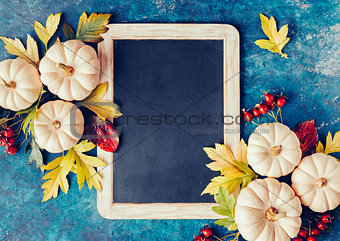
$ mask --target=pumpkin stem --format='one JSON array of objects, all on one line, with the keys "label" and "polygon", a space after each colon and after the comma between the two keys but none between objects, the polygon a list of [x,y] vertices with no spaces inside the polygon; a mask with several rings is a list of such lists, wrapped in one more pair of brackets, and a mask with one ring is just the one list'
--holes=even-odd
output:
[{"label": "pumpkin stem", "polygon": [[281,154],[282,150],[282,146],[280,145],[278,146],[273,146],[270,151],[270,152],[272,155],[273,156],[277,156]]},{"label": "pumpkin stem", "polygon": [[66,65],[62,63],[58,63],[58,67],[64,70],[65,77],[66,76],[72,76],[74,73],[74,68],[70,66]]},{"label": "pumpkin stem", "polygon": [[55,120],[52,124],[55,129],[59,129],[61,127],[61,123],[57,120]]},{"label": "pumpkin stem", "polygon": [[316,185],[320,188],[326,187],[327,185],[327,180],[324,178],[320,178],[316,181]]},{"label": "pumpkin stem", "polygon": [[276,221],[280,219],[281,218],[287,217],[287,213],[286,211],[279,213],[279,211],[275,208],[272,207],[268,208],[265,214],[266,219],[269,221]]},{"label": "pumpkin stem", "polygon": [[16,87],[16,82],[12,81],[11,80],[8,84],[4,79],[1,79],[6,87],[11,89],[15,89]]}]

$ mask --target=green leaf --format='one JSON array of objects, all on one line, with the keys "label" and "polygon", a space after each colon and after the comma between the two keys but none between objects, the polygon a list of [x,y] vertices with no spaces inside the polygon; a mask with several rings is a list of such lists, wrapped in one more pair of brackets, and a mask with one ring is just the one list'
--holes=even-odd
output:
[{"label": "green leaf", "polygon": [[[34,119],[37,111],[37,107],[36,105],[31,108],[29,113],[27,115],[23,123],[23,127],[22,125],[23,131],[26,135],[27,136],[31,134],[34,136],[35,136],[34,129]],[[28,130],[27,128],[28,126]],[[27,134],[26,132],[27,130]]]},{"label": "green leaf", "polygon": [[212,207],[212,210],[216,213],[223,216],[231,217],[233,216],[229,209],[224,208],[221,206],[216,206]]},{"label": "green leaf", "polygon": [[75,34],[73,29],[69,24],[65,23],[64,22],[63,30],[66,40],[70,40],[75,39]]},{"label": "green leaf", "polygon": [[231,213],[233,213],[234,205],[235,207],[235,200],[234,196],[228,193],[229,192],[225,189],[226,188],[220,187],[217,194],[214,195],[214,198],[216,202],[217,203],[222,207],[226,209]]},{"label": "green leaf", "polygon": [[76,38],[85,42],[90,42],[97,43],[101,41],[102,39],[100,35],[101,34],[105,33],[107,29],[106,26],[108,24],[111,14],[102,14],[92,13],[88,18],[86,12],[84,12],[81,16],[79,20],[78,29],[77,28]]},{"label": "green leaf", "polygon": [[235,219],[229,218],[225,218],[215,221],[215,225],[216,224],[220,226],[225,226],[223,227],[228,228],[229,231],[233,231],[237,230],[237,225],[234,220]]},{"label": "green leaf", "polygon": [[42,150],[36,142],[34,138],[32,138],[30,142],[28,144],[25,149],[25,155],[31,148],[32,150],[28,160],[29,165],[32,165],[35,161],[37,169],[40,169],[44,174],[44,169],[40,168],[43,166],[44,166],[43,159]]}]

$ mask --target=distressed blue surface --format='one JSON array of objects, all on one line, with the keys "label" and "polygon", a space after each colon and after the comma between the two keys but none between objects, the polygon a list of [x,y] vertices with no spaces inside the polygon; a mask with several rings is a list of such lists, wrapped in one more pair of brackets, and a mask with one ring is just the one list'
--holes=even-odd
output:
[{"label": "distressed blue surface", "polygon": [[[83,11],[92,12],[113,12],[112,22],[150,22],[227,23],[236,26],[241,35],[241,82],[242,106],[246,108],[250,107],[260,100],[259,96],[266,90],[272,90],[278,93],[282,91],[289,97],[288,103],[284,110],[284,122],[291,127],[297,122],[314,118],[322,141],[329,130],[333,132],[340,130],[339,103],[339,76],[340,70],[339,47],[339,2],[333,0],[325,1],[281,0],[277,1],[253,0],[224,1],[220,0],[164,0],[144,1],[126,0],[104,1],[55,1],[19,0],[11,1],[1,0],[0,5],[0,35],[26,39],[26,32],[36,37],[33,27],[34,19],[44,22],[50,13],[64,12],[62,19],[75,27],[79,17]],[[191,240],[194,233],[205,223],[213,224],[212,220],[149,220],[113,221],[103,219],[96,210],[96,192],[87,190],[78,191],[75,177],[71,175],[71,185],[69,194],[65,197],[62,193],[58,198],[42,204],[41,175],[33,166],[28,165],[22,149],[18,154],[12,157],[6,157],[4,153],[0,154],[1,165],[0,170],[0,233],[2,239],[11,240],[115,240],[119,241],[132,240]],[[291,40],[284,49],[290,58],[286,59],[262,49],[253,44],[255,40],[265,37],[260,29],[259,13],[275,16],[280,27],[285,24],[289,25]],[[336,219],[334,235],[325,234],[318,240],[340,240],[340,221]],[[254,126],[246,126],[243,130],[243,137],[247,139]],[[1,42],[0,60],[12,57],[5,53]],[[214,226],[220,237],[226,234],[225,230]],[[51,161],[52,156],[46,158]]]}]

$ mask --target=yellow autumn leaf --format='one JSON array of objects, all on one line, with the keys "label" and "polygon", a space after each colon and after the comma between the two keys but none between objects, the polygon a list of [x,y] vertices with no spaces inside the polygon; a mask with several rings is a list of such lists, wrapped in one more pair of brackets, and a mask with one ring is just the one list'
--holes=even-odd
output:
[{"label": "yellow autumn leaf", "polygon": [[320,142],[322,141],[319,141],[317,146],[316,151],[317,153],[321,153],[324,152],[324,148],[322,143]]},{"label": "yellow autumn leaf", "polygon": [[13,39],[5,37],[0,36],[0,39],[4,42],[7,52],[20,58],[25,60],[30,63],[31,63],[37,67],[38,67],[39,60],[39,56],[37,44],[35,40],[28,34],[27,35],[27,48],[25,48],[21,41],[17,38]]},{"label": "yellow autumn leaf", "polygon": [[45,45],[46,49],[48,49],[48,42],[52,36],[53,36],[57,29],[60,21],[61,12],[57,14],[51,14],[47,19],[46,23],[46,27],[44,27],[44,25],[37,21],[35,21],[34,28],[39,38]]},{"label": "yellow autumn leaf", "polygon": [[90,190],[94,186],[98,191],[102,190],[100,182],[101,182],[101,177],[99,173],[93,167],[102,167],[108,165],[103,161],[96,157],[89,156],[82,153],[92,150],[96,146],[87,140],[84,140],[71,149],[74,153],[76,162],[76,167],[78,186],[79,184],[79,190],[81,190],[86,179],[87,184]]},{"label": "yellow autumn leaf", "polygon": [[214,171],[220,171],[224,169],[229,169],[230,173],[239,171],[238,170],[234,165],[236,160],[231,150],[224,145],[216,143],[215,144],[215,148],[211,148],[207,147],[203,148],[203,149],[206,153],[210,159],[214,161],[208,164],[207,165],[208,168]]},{"label": "yellow autumn leaf", "polygon": [[69,187],[68,181],[66,177],[73,167],[74,160],[72,154],[73,153],[68,152],[67,155],[56,158],[56,159],[48,164],[41,167],[41,169],[47,170],[51,170],[50,172],[45,175],[42,179],[48,180],[41,186],[44,190],[44,196],[42,202],[44,202],[52,198],[52,197],[56,198],[58,195],[59,187],[61,188],[64,193],[68,193]]},{"label": "yellow autumn leaf", "polygon": [[289,42],[290,38],[287,37],[288,31],[288,25],[284,25],[278,32],[275,18],[272,15],[269,20],[266,16],[260,14],[261,23],[262,29],[265,34],[269,39],[269,40],[262,39],[255,41],[255,44],[259,46],[260,48],[267,49],[272,52],[274,53],[278,53],[283,57],[288,58],[288,55],[282,52],[283,47]]},{"label": "yellow autumn leaf", "polygon": [[230,194],[238,187],[240,186],[243,181],[245,174],[241,172],[236,172],[238,173],[234,173],[224,176],[222,176],[214,177],[201,194],[201,195],[206,194],[208,193],[212,195],[217,194],[219,189],[221,186],[225,188],[228,192]]},{"label": "yellow autumn leaf", "polygon": [[103,83],[99,85],[98,85],[94,91],[83,101],[82,105],[94,112],[101,118],[104,120],[107,119],[111,119],[116,118],[121,116],[122,114],[119,110],[119,106],[113,103],[114,102],[102,100],[106,92],[107,88],[107,83]]},{"label": "yellow autumn leaf", "polygon": [[326,143],[325,148],[323,152],[326,154],[334,153],[336,152],[340,152],[340,131],[339,131],[334,135],[333,139],[331,133],[329,132],[326,138]]},{"label": "yellow autumn leaf", "polygon": [[75,38],[86,42],[91,42],[96,43],[100,42],[103,38],[99,35],[105,33],[107,29],[106,26],[108,23],[111,16],[111,14],[102,14],[92,13],[88,18],[86,12],[85,12],[80,16],[78,27]]},{"label": "yellow autumn leaf", "polygon": [[236,158],[238,162],[242,162],[248,164],[247,157],[247,146],[242,138],[237,148],[236,153]]}]

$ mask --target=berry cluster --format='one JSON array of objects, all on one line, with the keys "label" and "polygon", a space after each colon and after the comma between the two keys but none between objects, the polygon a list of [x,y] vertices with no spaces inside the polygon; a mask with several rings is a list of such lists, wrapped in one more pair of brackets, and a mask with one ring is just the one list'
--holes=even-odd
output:
[{"label": "berry cluster", "polygon": [[301,228],[299,232],[299,237],[295,238],[294,241],[305,241],[303,240],[310,241],[317,241],[317,236],[318,236],[324,231],[327,229],[327,225],[331,222],[332,218],[329,213],[323,213],[319,221],[318,219],[314,227],[305,228]]},{"label": "berry cluster", "polygon": [[211,237],[213,235],[212,230],[211,228],[203,226],[203,229],[199,230],[201,231],[200,235],[196,236],[194,240],[197,241],[210,241],[212,240],[208,237]]},{"label": "berry cluster", "polygon": [[[275,97],[273,94],[266,92],[264,96],[264,99],[265,103],[260,102],[262,103],[256,105],[252,110],[253,111],[247,110],[248,111],[243,110],[244,112],[244,119],[249,122],[253,122],[254,117],[258,118],[262,115],[269,114],[268,111],[271,110],[271,111],[276,107],[280,108],[279,109],[280,114],[281,114],[280,109],[282,107],[286,104],[286,97],[281,94],[282,95],[277,96],[276,100],[275,102]],[[277,115],[276,114],[276,118],[273,113],[269,115],[271,116],[276,120]]]},{"label": "berry cluster", "polygon": [[17,147],[14,146],[15,140],[15,139],[13,136],[13,130],[11,127],[7,127],[1,131],[0,134],[0,145],[6,148],[6,152],[10,155],[12,155],[16,154],[17,151]]}]

